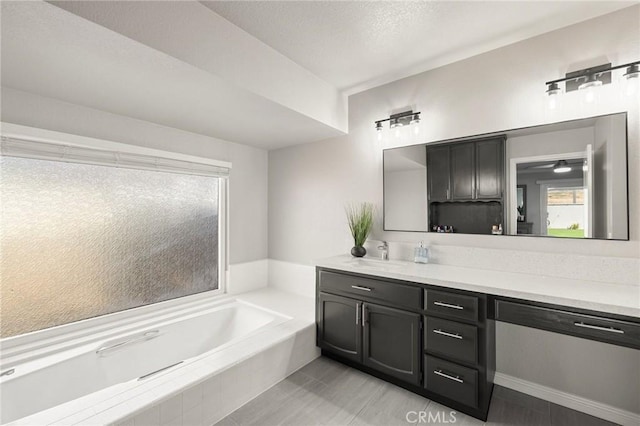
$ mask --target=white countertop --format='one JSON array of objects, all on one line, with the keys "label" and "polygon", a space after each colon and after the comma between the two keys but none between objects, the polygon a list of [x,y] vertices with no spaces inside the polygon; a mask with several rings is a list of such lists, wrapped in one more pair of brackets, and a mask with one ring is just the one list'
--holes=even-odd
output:
[{"label": "white countertop", "polygon": [[576,280],[537,275],[434,264],[417,264],[412,262],[395,260],[385,261],[373,258],[357,258],[347,255],[343,255],[315,261],[316,266],[349,272],[395,279],[475,292],[585,309],[640,318],[640,285],[619,284],[580,280]]}]

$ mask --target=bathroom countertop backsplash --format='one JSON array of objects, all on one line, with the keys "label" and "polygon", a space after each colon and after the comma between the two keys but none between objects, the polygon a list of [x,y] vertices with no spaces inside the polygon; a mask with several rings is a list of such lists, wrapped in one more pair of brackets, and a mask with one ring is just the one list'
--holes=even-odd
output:
[{"label": "bathroom countertop backsplash", "polygon": [[[429,248],[429,263],[508,272],[513,272],[579,280],[596,281],[606,283],[635,285],[640,286],[640,258],[574,254],[569,252],[561,253],[548,253],[536,251],[503,249],[449,245],[433,245],[425,242],[425,246]],[[398,260],[413,261],[414,250],[420,243],[393,242],[389,241],[389,259]],[[379,258],[377,247],[381,242],[377,240],[368,240],[365,246],[368,258]]]}]

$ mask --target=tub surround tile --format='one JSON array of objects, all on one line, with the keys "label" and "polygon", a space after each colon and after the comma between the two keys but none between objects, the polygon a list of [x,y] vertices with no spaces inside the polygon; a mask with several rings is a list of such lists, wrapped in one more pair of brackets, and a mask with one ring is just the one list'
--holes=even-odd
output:
[{"label": "tub surround tile", "polygon": [[228,294],[235,295],[267,287],[269,259],[262,259],[261,260],[229,265],[229,282],[227,288]]},{"label": "tub surround tile", "polygon": [[215,426],[244,426],[246,425],[241,425],[239,424],[234,420],[230,417],[228,417],[230,416],[226,417],[219,422],[215,423]]},{"label": "tub surround tile", "polygon": [[199,404],[183,412],[182,423],[183,426],[200,426],[204,425],[203,420],[203,405]]},{"label": "tub surround tile", "polygon": [[315,282],[315,273],[313,269],[305,265],[269,259],[269,286],[282,291],[310,298],[315,298],[315,289],[313,286],[301,285],[301,283]]},{"label": "tub surround tile", "polygon": [[155,405],[148,408],[143,411],[134,417],[134,426],[160,426],[160,405]]},{"label": "tub surround tile", "polygon": [[315,296],[302,296],[285,291],[271,286],[267,288],[254,291],[240,295],[237,298],[250,303],[267,308],[310,324],[315,322]]},{"label": "tub surround tile", "polygon": [[508,272],[435,264],[420,264],[397,260],[385,261],[364,258],[356,259],[347,254],[317,261],[317,266],[362,274],[435,285],[450,288],[497,295],[598,311],[607,313],[625,315],[640,318],[640,284],[617,284],[594,281],[557,278],[541,275]]},{"label": "tub surround tile", "polygon": [[198,385],[191,387],[187,389],[183,392],[183,409],[185,412],[190,410],[195,407],[202,404],[203,398],[203,392],[204,384],[198,384]]},{"label": "tub surround tile", "polygon": [[133,417],[121,421],[115,424],[114,426],[135,426],[134,422],[134,418]]},{"label": "tub surround tile", "polygon": [[171,423],[177,417],[182,415],[182,410],[183,406],[182,404],[183,396],[182,392],[160,403],[160,421],[161,425],[167,425]]}]

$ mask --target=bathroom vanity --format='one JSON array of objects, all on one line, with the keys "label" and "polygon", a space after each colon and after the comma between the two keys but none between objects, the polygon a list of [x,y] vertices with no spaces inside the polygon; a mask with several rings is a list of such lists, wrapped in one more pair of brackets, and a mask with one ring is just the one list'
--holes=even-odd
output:
[{"label": "bathroom vanity", "polygon": [[605,298],[597,284],[564,279],[551,280],[547,277],[429,264],[418,264],[400,261],[382,261],[339,256],[316,263],[316,305],[317,343],[323,354],[479,419],[486,420],[492,393],[495,367],[495,321],[502,321],[627,347],[640,349],[640,306],[637,286],[619,286]]}]

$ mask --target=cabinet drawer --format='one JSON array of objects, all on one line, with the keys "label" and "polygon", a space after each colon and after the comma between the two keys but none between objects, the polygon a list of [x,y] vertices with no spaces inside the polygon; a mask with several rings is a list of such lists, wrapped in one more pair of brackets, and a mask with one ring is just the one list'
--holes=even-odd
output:
[{"label": "cabinet drawer", "polygon": [[429,312],[441,314],[454,318],[469,320],[476,322],[478,321],[478,297],[463,295],[453,293],[431,290],[425,290],[425,300],[424,309]]},{"label": "cabinet drawer", "polygon": [[496,320],[532,327],[609,343],[640,349],[640,323],[636,323],[564,311],[557,309],[534,306],[508,301],[496,300]]},{"label": "cabinet drawer", "polygon": [[425,387],[431,391],[471,407],[478,407],[478,374],[477,370],[465,367],[427,355],[425,358],[425,375],[424,379]]},{"label": "cabinet drawer", "polygon": [[429,352],[437,354],[446,358],[452,358],[459,361],[475,364],[477,361],[477,340],[478,332],[475,326],[432,317],[425,317],[424,335],[425,349]]},{"label": "cabinet drawer", "polygon": [[322,270],[319,271],[319,290],[323,292],[342,294],[357,298],[360,300],[379,302],[384,305],[391,305],[418,310],[422,307],[421,301],[422,288],[393,283],[357,276],[343,274]]}]

